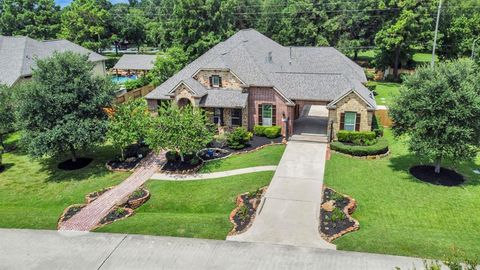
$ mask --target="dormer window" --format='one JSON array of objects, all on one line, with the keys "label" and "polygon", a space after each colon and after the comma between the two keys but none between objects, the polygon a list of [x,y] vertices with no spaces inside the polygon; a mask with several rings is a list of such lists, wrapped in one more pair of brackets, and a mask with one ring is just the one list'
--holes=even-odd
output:
[{"label": "dormer window", "polygon": [[210,78],[210,86],[213,87],[222,87],[222,83],[221,78],[219,75],[212,75]]}]

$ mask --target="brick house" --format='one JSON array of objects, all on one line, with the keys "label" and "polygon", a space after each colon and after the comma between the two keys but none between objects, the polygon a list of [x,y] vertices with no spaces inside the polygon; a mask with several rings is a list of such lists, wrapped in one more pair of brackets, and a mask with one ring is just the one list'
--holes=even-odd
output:
[{"label": "brick house", "polygon": [[335,137],[336,132],[341,129],[362,131],[371,130],[372,118],[376,105],[373,94],[362,84],[368,82],[362,68],[332,47],[284,47],[253,29],[247,29],[238,32],[227,40],[218,44],[159,86],[146,96],[150,109],[155,111],[163,100],[172,100],[181,105],[189,104],[200,107],[210,112],[211,119],[214,123],[228,127],[243,126],[251,130],[256,125],[270,126],[275,125],[281,126],[283,134],[307,136],[311,135]]}]

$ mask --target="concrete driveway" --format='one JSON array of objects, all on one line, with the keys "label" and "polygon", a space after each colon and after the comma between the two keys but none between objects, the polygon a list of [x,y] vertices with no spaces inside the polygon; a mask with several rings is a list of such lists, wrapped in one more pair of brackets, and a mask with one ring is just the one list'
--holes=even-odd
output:
[{"label": "concrete driveway", "polygon": [[126,269],[226,269],[270,269],[281,270],[286,269],[371,270],[380,270],[400,268],[405,269],[422,269],[422,259],[404,257],[297,247],[256,243],[245,243],[226,241],[135,235],[95,233],[87,232],[24,230],[16,230],[0,229],[0,269],[27,269],[52,270],[59,269],[100,270],[113,269],[117,270]]},{"label": "concrete driveway", "polygon": [[335,245],[328,243],[319,236],[319,219],[326,151],[326,144],[294,141],[290,141],[284,153],[269,187],[259,208],[255,219],[251,227],[245,232],[241,234],[227,237],[227,240],[235,241],[256,242],[290,245],[302,247],[313,247],[331,249],[335,249]]}]

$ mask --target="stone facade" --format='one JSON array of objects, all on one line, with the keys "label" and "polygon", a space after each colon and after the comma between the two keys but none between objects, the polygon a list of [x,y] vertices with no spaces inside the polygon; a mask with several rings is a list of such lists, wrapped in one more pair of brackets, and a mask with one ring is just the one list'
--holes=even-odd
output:
[{"label": "stone facade", "polygon": [[223,70],[201,70],[193,77],[208,89],[209,89],[213,88],[210,86],[210,80],[209,78],[213,75],[218,75],[221,77],[222,83],[222,89],[235,89],[242,90],[242,84],[240,80],[234,75],[231,72]]},{"label": "stone facade", "polygon": [[[333,136],[336,140],[336,134],[340,129],[340,121],[341,113],[348,112],[355,112],[360,115],[360,131],[371,131],[372,127],[371,128],[373,113],[375,112],[367,110],[368,106],[358,95],[352,92],[346,96],[341,100],[336,103],[336,109],[329,109],[329,118],[330,122],[333,122]],[[329,127],[330,130],[330,124]]]},{"label": "stone facade", "polygon": [[184,98],[189,100],[192,106],[198,106],[200,101],[200,99],[198,98],[194,98],[193,95],[192,91],[186,86],[183,84],[182,84],[178,86],[175,91],[175,101],[177,102]]}]

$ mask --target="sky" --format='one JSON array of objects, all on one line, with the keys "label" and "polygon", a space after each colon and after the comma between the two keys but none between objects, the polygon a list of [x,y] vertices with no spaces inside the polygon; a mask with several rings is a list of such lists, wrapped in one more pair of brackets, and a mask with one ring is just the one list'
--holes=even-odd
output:
[{"label": "sky", "polygon": [[[55,0],[56,4],[61,5],[59,6],[63,7],[67,5],[71,2],[73,1],[71,0]],[[119,3],[123,2],[124,3],[128,3],[128,0],[108,0],[111,2],[115,4],[115,3]]]}]

